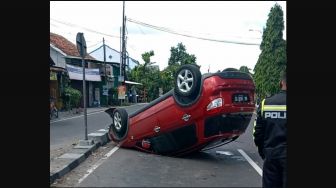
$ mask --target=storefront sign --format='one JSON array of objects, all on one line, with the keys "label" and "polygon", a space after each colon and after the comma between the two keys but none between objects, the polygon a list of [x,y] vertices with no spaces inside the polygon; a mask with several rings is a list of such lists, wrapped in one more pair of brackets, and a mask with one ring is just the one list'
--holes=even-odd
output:
[{"label": "storefront sign", "polygon": [[127,86],[119,86],[118,89],[118,99],[125,99],[126,87]]},{"label": "storefront sign", "polygon": [[[79,67],[70,65],[66,65],[66,67],[68,71],[70,79],[75,80],[83,80],[83,74],[82,67]],[[90,69],[86,68],[85,71],[85,80],[88,81],[101,81],[101,77],[99,73],[99,69]]]},{"label": "storefront sign", "polygon": [[57,80],[57,74],[55,72],[51,72],[50,70],[50,80]]},{"label": "storefront sign", "polygon": [[118,81],[120,82],[124,82],[124,76],[118,76]]},{"label": "storefront sign", "polygon": [[103,85],[103,91],[102,95],[103,95],[107,96],[108,94],[108,89],[106,85]]}]

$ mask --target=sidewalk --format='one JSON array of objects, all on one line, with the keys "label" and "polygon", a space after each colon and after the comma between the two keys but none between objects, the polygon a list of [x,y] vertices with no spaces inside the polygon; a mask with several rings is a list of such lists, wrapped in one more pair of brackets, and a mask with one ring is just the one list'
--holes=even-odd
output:
[{"label": "sidewalk", "polygon": [[[99,147],[104,145],[110,141],[108,135],[107,136],[108,130],[107,128],[101,129],[95,131],[88,134],[88,139],[93,141],[92,145],[83,145],[79,144],[66,146],[65,150],[63,148],[55,153],[50,155],[50,184],[54,183],[58,179],[59,179],[69,172],[75,168],[87,158],[93,152]],[[75,110],[71,111],[59,112],[59,117],[51,119],[50,122],[56,121],[72,117],[83,115],[83,108],[77,114]],[[103,111],[109,108],[113,108],[120,107],[125,108],[130,107],[136,105],[142,105],[146,103],[135,103],[137,104],[132,104],[124,106],[113,106],[105,107],[87,108],[87,114],[90,114]]]},{"label": "sidewalk", "polygon": [[90,144],[77,144],[61,155],[50,159],[50,184],[54,183],[56,181],[55,180],[59,179],[69,172],[75,168],[87,158],[88,158],[90,154],[100,147],[104,145],[110,141],[107,135],[108,130],[106,129],[100,129],[92,133],[88,134],[88,139],[90,140]]}]

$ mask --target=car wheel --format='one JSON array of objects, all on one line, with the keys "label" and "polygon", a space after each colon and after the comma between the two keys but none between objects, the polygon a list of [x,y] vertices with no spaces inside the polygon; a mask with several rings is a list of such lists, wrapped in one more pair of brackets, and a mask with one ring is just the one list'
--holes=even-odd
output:
[{"label": "car wheel", "polygon": [[175,77],[175,90],[178,95],[186,97],[193,95],[196,92],[198,92],[198,88],[200,87],[201,81],[201,73],[199,69],[195,65],[187,64],[185,65],[184,65],[179,68]]},{"label": "car wheel", "polygon": [[232,68],[227,68],[225,69],[221,72],[228,71],[240,71],[238,69]]},{"label": "car wheel", "polygon": [[112,140],[117,141],[121,141],[126,137],[128,130],[128,115],[125,109],[119,108],[118,108],[114,110],[112,116],[112,124],[110,125],[109,132],[109,138]]}]

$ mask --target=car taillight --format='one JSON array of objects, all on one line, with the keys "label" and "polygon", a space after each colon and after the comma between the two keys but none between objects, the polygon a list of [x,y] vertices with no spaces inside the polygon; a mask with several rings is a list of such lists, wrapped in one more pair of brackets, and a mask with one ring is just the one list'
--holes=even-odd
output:
[{"label": "car taillight", "polygon": [[207,109],[207,111],[220,107],[223,105],[223,99],[222,98],[218,98],[213,100],[208,104]]},{"label": "car taillight", "polygon": [[142,139],[142,143],[141,143],[143,148],[148,149],[149,149],[151,145],[150,141],[144,139],[143,141]]}]

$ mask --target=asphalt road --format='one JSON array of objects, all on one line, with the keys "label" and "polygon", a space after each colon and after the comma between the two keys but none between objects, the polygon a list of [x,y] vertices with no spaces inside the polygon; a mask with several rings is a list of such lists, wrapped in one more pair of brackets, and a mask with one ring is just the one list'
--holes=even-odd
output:
[{"label": "asphalt road", "polygon": [[235,187],[261,187],[261,178],[262,160],[258,155],[256,147],[254,145],[252,136],[253,122],[251,121],[249,126],[244,134],[235,141],[226,145],[210,150],[181,158],[176,158],[144,153],[139,151],[112,146],[105,159],[89,165],[85,170],[86,175],[81,174],[77,180],[71,180],[78,182],[75,186],[84,187],[154,187]]},{"label": "asphalt road", "polygon": [[[84,116],[83,115],[79,116],[66,119],[53,122],[50,123],[50,150],[54,150],[63,147],[68,146],[77,141],[85,138]],[[91,114],[88,114],[87,118],[87,122],[88,134],[95,131],[100,129],[105,128],[111,123],[112,119],[108,114],[103,111],[99,112],[95,112]],[[131,113],[145,105],[146,104],[135,104],[137,105],[128,106],[124,107],[128,113]]]}]

